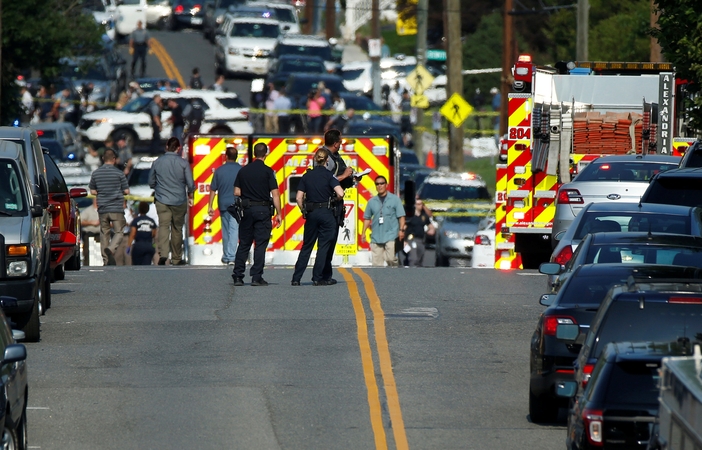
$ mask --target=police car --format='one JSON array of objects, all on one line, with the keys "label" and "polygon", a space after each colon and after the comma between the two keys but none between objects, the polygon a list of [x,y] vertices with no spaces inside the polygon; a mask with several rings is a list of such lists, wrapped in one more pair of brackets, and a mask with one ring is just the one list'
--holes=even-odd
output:
[{"label": "police car", "polygon": [[205,118],[200,128],[200,133],[227,134],[249,134],[253,132],[253,128],[249,122],[248,110],[235,93],[220,92],[205,90],[182,90],[178,92],[155,91],[146,93],[142,96],[130,101],[120,110],[101,110],[83,115],[79,123],[78,130],[91,141],[97,144],[104,142],[109,135],[116,141],[121,137],[125,138],[128,146],[135,147],[149,144],[153,135],[149,107],[154,95],[158,93],[164,100],[164,109],[161,114],[162,125],[161,138],[164,142],[171,136],[171,127],[167,120],[172,114],[167,108],[166,99],[175,98],[183,110],[193,98],[200,101],[205,111]]}]

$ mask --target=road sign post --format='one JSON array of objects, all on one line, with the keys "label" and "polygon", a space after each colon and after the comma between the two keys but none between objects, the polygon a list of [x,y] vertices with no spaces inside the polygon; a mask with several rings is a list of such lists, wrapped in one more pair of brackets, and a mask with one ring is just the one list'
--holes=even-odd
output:
[{"label": "road sign post", "polygon": [[435,132],[436,140],[435,139],[436,167],[438,170],[439,166],[439,149],[440,141],[441,119],[441,115],[438,111],[433,113],[432,118],[432,127]]}]

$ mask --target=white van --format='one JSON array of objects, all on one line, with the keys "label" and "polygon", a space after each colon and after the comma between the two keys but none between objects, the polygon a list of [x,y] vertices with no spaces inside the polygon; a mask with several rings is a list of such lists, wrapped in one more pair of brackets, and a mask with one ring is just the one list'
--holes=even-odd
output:
[{"label": "white van", "polygon": [[119,16],[116,26],[117,36],[129,36],[137,27],[137,22],[141,21],[145,29],[147,25],[147,0],[116,0],[116,6]]}]

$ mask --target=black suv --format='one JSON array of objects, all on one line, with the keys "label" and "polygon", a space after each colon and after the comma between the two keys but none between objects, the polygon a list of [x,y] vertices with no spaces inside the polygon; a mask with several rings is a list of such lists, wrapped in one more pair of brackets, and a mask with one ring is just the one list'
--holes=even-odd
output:
[{"label": "black suv", "polygon": [[702,140],[699,139],[692,144],[692,145],[688,147],[679,164],[679,168],[695,168],[702,167]]},{"label": "black suv", "polygon": [[679,279],[698,278],[702,284],[702,268],[646,264],[587,264],[576,268],[571,277],[562,285],[557,293],[543,295],[540,300],[541,304],[548,307],[539,318],[536,328],[531,340],[530,353],[529,411],[531,421],[535,423],[551,423],[557,420],[559,408],[568,406],[568,399],[557,394],[557,386],[574,380],[574,372],[573,365],[581,348],[580,344],[559,339],[556,334],[559,323],[577,325],[581,333],[585,334],[596,312],[607,293],[613,286],[623,284],[631,277],[641,282],[648,280],[675,278]]},{"label": "black suv", "polygon": [[681,169],[675,169],[656,174],[650,181],[649,186],[641,198],[641,203],[658,203],[687,206],[702,206],[702,168],[683,168]]},{"label": "black suv", "polygon": [[[656,341],[660,342],[689,341],[702,335],[702,280],[674,280],[639,283],[631,277],[626,285],[613,287],[609,292],[594,316],[575,365],[575,379],[581,392],[585,388],[592,373],[596,361],[602,352],[607,343],[623,341]],[[579,326],[570,324],[559,324],[557,334],[575,343],[579,333]]]},{"label": "black suv", "polygon": [[609,448],[646,449],[659,407],[659,372],[662,358],[668,356],[683,356],[692,354],[689,341],[671,343],[645,341],[610,343],[606,345],[594,368],[591,380],[581,396],[575,402],[569,413],[566,447],[573,450]]}]

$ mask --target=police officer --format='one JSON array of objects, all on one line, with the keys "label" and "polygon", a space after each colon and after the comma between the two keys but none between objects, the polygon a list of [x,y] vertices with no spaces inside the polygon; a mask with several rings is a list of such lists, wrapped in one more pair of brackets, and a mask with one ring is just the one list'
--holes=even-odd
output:
[{"label": "police officer", "polygon": [[280,226],[282,222],[282,213],[278,185],[273,170],[263,163],[269,149],[264,143],[256,143],[253,151],[255,159],[239,171],[234,184],[234,195],[241,198],[241,206],[243,210],[243,216],[239,225],[239,242],[232,276],[235,286],[244,286],[243,280],[246,262],[252,243],[255,242],[254,259],[250,272],[252,279],[251,286],[267,286],[268,284],[262,277],[265,260],[265,254],[272,229],[271,216],[273,215],[271,206],[275,207],[276,214],[275,218],[276,226]]},{"label": "police officer", "polygon": [[[329,151],[329,157],[326,164],[326,168],[332,173],[339,182],[342,189],[347,189],[353,186],[353,169],[347,167],[345,163],[339,154],[339,150],[342,142],[340,130],[335,129],[330,129],[324,133],[324,144],[323,148]],[[329,284],[336,284],[336,280],[332,278],[332,260],[338,236],[336,231],[331,244],[330,250],[327,254],[322,275],[323,279]],[[335,214],[343,214],[343,194],[336,201],[333,207]]]},{"label": "police officer", "polygon": [[321,286],[330,285],[331,273],[326,279],[323,275],[323,270],[327,260],[327,255],[333,252],[338,232],[338,225],[332,209],[331,199],[334,191],[339,198],[343,198],[343,190],[340,186],[339,182],[325,166],[329,157],[329,151],[325,148],[319,148],[314,155],[314,168],[306,172],[300,180],[296,197],[297,204],[306,219],[303,244],[295,266],[292,282],[292,286],[298,286],[308,263],[312,249],[318,240],[318,246],[317,255],[313,269],[312,281],[314,286]]}]

